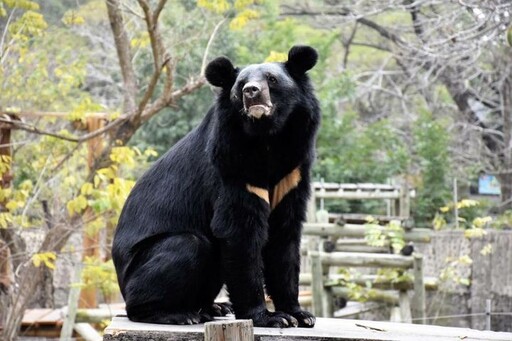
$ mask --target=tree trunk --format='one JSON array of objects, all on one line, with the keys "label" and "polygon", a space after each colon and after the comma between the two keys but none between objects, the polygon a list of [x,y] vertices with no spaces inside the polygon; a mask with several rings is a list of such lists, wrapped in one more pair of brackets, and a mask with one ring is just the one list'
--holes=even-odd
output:
[{"label": "tree trunk", "polygon": [[501,102],[503,122],[503,150],[501,158],[502,158],[502,170],[500,174],[498,174],[498,179],[500,183],[501,195],[500,213],[512,208],[512,107],[512,81],[511,77],[504,79],[501,88]]},{"label": "tree trunk", "polygon": [[497,176],[498,179],[500,183],[501,198],[501,202],[499,212],[502,213],[507,210],[508,210],[512,209],[512,176],[511,172],[506,174],[502,174]]}]

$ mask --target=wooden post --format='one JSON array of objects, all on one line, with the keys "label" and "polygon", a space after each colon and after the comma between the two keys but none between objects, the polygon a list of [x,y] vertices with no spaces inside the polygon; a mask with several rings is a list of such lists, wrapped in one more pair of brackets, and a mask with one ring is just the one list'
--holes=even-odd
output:
[{"label": "wooden post", "polygon": [[307,205],[307,217],[306,221],[310,223],[314,223],[316,220],[316,206],[315,189],[313,183],[311,186],[311,193],[310,198]]},{"label": "wooden post", "polygon": [[204,339],[206,341],[254,341],[253,320],[235,320],[233,321],[219,321],[209,322],[205,323]]},{"label": "wooden post", "polygon": [[455,177],[453,180],[453,192],[454,210],[455,228],[459,229],[459,216],[457,202],[458,204],[458,195],[457,180]]},{"label": "wooden post", "polygon": [[327,317],[330,318],[334,317],[334,311],[333,296],[331,288],[325,288],[324,286],[323,291],[323,299],[322,303],[323,313],[322,311],[323,317]]},{"label": "wooden post", "polygon": [[74,269],[74,273],[72,281],[70,284],[70,291],[68,299],[68,307],[66,316],[64,318],[63,324],[61,329],[60,338],[61,341],[71,340],[73,331],[73,327],[75,323],[76,315],[78,306],[78,302],[80,295],[80,287],[76,284],[80,283],[81,277],[81,264],[77,264]]},{"label": "wooden post", "polygon": [[407,181],[405,177],[401,179],[400,184],[399,215],[401,217],[409,217],[410,215],[410,198],[409,187]]},{"label": "wooden post", "polygon": [[313,310],[313,314],[318,317],[322,317],[323,313],[323,293],[324,289],[323,284],[323,272],[319,252],[311,252],[309,255],[311,262],[312,282]]},{"label": "wooden post", "polygon": [[[99,232],[91,234],[84,230],[83,235],[83,252],[82,257],[100,257],[99,247],[100,241],[100,236]],[[100,156],[103,149],[103,140],[101,136],[98,136],[87,141],[88,153],[88,166],[90,170],[93,166],[95,159]],[[79,308],[96,308],[97,306],[96,289],[92,288],[83,288],[80,293]],[[87,117],[87,128],[88,132],[92,132],[101,128],[104,122],[103,119],[96,117]],[[84,213],[83,221],[88,221],[93,215],[92,210],[88,207]]]},{"label": "wooden post", "polygon": [[412,314],[415,319],[415,323],[425,324],[426,311],[425,290],[424,280],[423,261],[423,255],[414,252],[413,257],[414,291],[414,294],[412,300]]},{"label": "wooden post", "polygon": [[400,322],[405,323],[411,323],[412,321],[410,302],[408,292],[405,290],[400,290],[399,293],[399,298],[400,318]]},{"label": "wooden post", "polygon": [[486,299],[486,307],[485,311],[486,319],[486,330],[491,330],[491,301],[490,299]]}]

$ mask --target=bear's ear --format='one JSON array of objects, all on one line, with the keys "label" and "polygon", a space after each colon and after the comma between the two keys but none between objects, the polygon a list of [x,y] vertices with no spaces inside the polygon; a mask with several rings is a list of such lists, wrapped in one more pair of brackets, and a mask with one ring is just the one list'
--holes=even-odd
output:
[{"label": "bear's ear", "polygon": [[211,85],[225,89],[228,89],[232,87],[236,80],[237,72],[233,65],[229,59],[225,57],[218,57],[212,61],[208,64],[205,70],[205,76],[207,80]]},{"label": "bear's ear", "polygon": [[318,58],[318,54],[316,50],[309,46],[296,45],[292,47],[289,52],[288,56],[288,60],[285,65],[290,74],[298,76],[303,74],[309,70],[314,67],[317,62]]}]

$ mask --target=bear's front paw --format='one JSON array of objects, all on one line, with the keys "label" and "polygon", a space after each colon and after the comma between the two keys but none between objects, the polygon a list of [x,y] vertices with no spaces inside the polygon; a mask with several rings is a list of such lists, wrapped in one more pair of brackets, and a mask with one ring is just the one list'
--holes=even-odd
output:
[{"label": "bear's front paw", "polygon": [[300,310],[289,314],[292,315],[298,322],[298,326],[301,327],[310,328],[314,327],[316,320],[315,316],[308,312],[306,311]]},{"label": "bear's front paw", "polygon": [[267,310],[265,310],[260,313],[252,317],[253,323],[255,327],[271,327],[280,328],[297,327],[298,321],[292,316],[288,314],[281,312],[270,312]]},{"label": "bear's front paw", "polygon": [[211,315],[216,317],[220,317],[225,316],[229,314],[234,314],[234,311],[230,302],[225,302],[221,303],[214,303],[209,307],[205,309],[205,312],[209,313]]}]

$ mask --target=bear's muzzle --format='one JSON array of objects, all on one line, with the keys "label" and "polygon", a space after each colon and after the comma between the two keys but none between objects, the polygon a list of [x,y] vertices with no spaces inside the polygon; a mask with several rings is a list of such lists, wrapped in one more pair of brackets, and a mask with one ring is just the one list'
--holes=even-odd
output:
[{"label": "bear's muzzle", "polygon": [[270,99],[270,94],[268,86],[265,82],[256,82],[252,81],[245,84],[242,90],[243,98],[244,109],[246,114],[257,119],[261,118],[263,116],[269,116],[272,114],[272,110],[273,106]]}]

